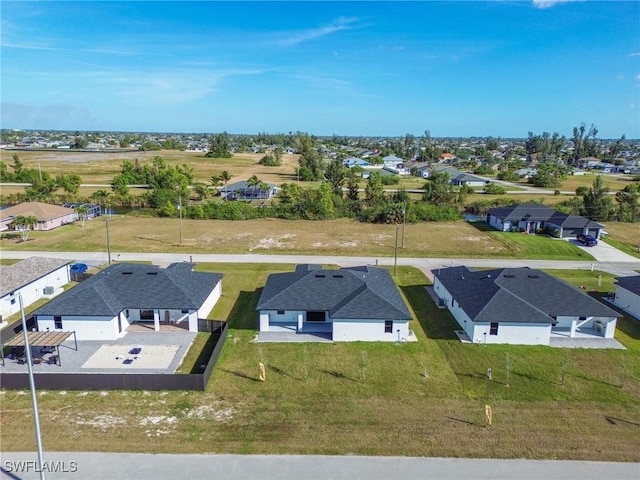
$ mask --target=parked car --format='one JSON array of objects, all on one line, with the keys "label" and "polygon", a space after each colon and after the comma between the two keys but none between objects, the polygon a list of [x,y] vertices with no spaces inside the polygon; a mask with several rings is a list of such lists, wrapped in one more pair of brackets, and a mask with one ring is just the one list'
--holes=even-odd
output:
[{"label": "parked car", "polygon": [[598,242],[596,238],[590,235],[588,235],[580,234],[576,236],[577,240],[584,244],[586,246],[595,246],[599,243]]}]

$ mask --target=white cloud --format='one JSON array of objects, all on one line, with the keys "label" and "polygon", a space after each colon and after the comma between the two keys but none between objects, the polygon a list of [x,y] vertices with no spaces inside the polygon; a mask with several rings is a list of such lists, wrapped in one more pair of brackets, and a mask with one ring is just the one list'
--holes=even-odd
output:
[{"label": "white cloud", "polygon": [[287,34],[286,38],[281,38],[275,41],[277,44],[285,46],[295,46],[301,43],[317,39],[340,31],[349,30],[355,27],[352,25],[359,19],[353,18],[340,17],[328,25],[310,29],[298,31]]},{"label": "white cloud", "polygon": [[584,1],[582,0],[532,0],[533,6],[539,9],[545,9],[553,7],[557,5],[579,1]]},{"label": "white cloud", "polygon": [[632,53],[627,56],[632,57],[640,56],[640,52],[635,52],[633,53]]}]

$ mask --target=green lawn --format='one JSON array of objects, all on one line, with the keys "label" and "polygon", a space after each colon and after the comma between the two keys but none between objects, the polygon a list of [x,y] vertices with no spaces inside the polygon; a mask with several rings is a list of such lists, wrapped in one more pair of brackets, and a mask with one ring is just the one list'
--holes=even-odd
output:
[{"label": "green lawn", "polygon": [[[416,343],[255,344],[257,322],[256,303],[268,272],[292,270],[293,265],[218,265],[199,265],[200,269],[224,273],[224,293],[210,318],[230,321],[230,333],[206,392],[41,392],[40,403],[45,449],[77,450],[131,452],[181,452],[392,455],[640,461],[640,322],[621,319],[616,337],[628,350],[555,349],[548,347],[461,344],[454,337],[455,322],[447,311],[438,309],[425,293],[426,279],[418,269],[399,267],[397,282],[415,317],[411,326],[420,341]],[[0,437],[4,450],[34,450],[29,398],[24,392],[3,391],[1,399],[2,428]],[[552,271],[569,282],[604,292],[610,290],[611,276],[604,275],[598,288],[596,272]],[[487,403],[493,408],[494,426],[485,426],[484,408]],[[266,365],[267,381],[258,381],[258,361]],[[493,368],[493,381],[486,379],[487,368]]]}]

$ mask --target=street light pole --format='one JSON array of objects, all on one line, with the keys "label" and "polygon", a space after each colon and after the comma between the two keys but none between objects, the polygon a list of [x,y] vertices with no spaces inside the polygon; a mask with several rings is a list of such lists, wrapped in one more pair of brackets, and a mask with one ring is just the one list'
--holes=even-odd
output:
[{"label": "street light pole", "polygon": [[36,391],[33,371],[33,367],[31,349],[28,338],[28,331],[25,317],[23,301],[22,295],[19,292],[18,296],[24,337],[26,358],[28,368],[28,372],[32,401],[36,437],[38,460],[41,480],[45,480],[44,469],[43,450],[39,417]]}]

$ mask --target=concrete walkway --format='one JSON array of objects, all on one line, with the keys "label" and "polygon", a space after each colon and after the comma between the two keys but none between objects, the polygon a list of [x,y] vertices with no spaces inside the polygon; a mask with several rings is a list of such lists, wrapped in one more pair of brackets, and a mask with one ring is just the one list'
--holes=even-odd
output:
[{"label": "concrete walkway", "polygon": [[[147,455],[143,454],[79,453],[44,453],[44,466],[66,468],[66,473],[45,472],[48,479],[77,479],[81,478],[131,480],[152,479],[210,479],[243,480],[268,479],[273,480],[366,479],[370,480],[413,479],[462,480],[466,479],[483,480],[551,480],[637,480],[640,476],[640,464],[632,463],[479,459],[392,457],[268,455],[221,455],[167,454]],[[37,461],[36,453],[13,453],[2,453],[0,479],[38,479],[39,475],[31,463],[29,470],[16,462]]]},{"label": "concrete walkway", "polygon": [[[640,259],[627,254],[619,250],[602,240],[598,240],[598,245],[591,247],[587,247],[576,240],[570,240],[572,243],[591,255],[599,262],[631,262],[631,263],[640,261]],[[638,229],[638,238],[640,238],[640,226]]]}]

